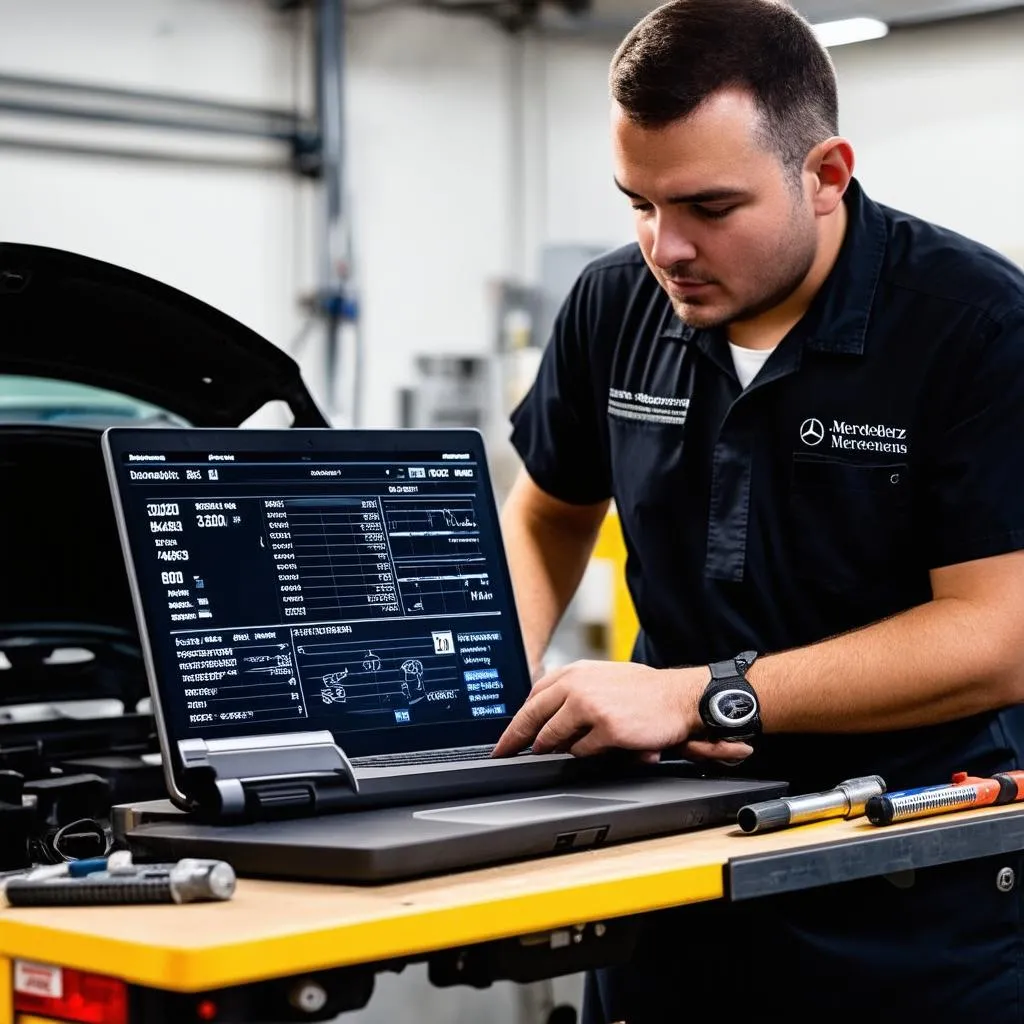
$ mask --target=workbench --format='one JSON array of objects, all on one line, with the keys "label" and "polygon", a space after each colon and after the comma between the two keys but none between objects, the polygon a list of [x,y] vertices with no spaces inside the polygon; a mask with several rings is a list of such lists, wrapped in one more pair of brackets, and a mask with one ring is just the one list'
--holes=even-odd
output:
[{"label": "workbench", "polygon": [[174,906],[0,909],[0,1024],[13,1022],[13,965],[21,960],[114,976],[131,985],[132,1024],[207,1019],[245,1019],[249,1008],[293,999],[306,978],[332,994],[328,1010],[358,1009],[371,994],[375,972],[426,960],[434,984],[486,984],[494,980],[530,981],[613,962],[628,950],[629,924],[646,912],[707,900],[743,900],[1024,849],[1024,810],[1019,805],[936,817],[880,829],[862,819],[821,823],[764,835],[745,836],[734,825],[403,883],[366,887],[242,879],[231,902]]}]

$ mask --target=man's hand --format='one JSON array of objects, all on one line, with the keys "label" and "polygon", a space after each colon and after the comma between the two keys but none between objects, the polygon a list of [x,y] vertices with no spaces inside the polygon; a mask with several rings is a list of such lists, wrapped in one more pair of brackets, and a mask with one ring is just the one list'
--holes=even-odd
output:
[{"label": "man's hand", "polygon": [[645,760],[656,761],[660,751],[679,746],[684,757],[699,759],[741,760],[753,751],[745,744],[690,739],[701,727],[696,705],[708,681],[706,668],[659,670],[631,663],[577,662],[547,674],[536,683],[525,704],[506,729],[492,753],[497,757],[511,755],[531,745],[535,753],[566,752],[583,758],[616,748],[640,752]]}]

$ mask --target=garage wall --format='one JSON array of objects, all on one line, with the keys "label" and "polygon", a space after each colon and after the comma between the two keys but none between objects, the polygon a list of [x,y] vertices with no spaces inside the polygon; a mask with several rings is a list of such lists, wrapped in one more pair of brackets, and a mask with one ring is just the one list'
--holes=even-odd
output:
[{"label": "garage wall", "polygon": [[[303,228],[296,209],[302,191],[288,173],[233,167],[231,162],[279,160],[281,147],[146,130],[104,127],[0,114],[0,237],[65,248],[130,267],[183,289],[219,307],[276,341],[284,342],[296,332],[299,317],[291,298],[302,284]],[[146,0],[145,4],[126,0],[40,0],[32,4],[6,4],[0,36],[0,72],[87,81],[131,88],[182,92],[243,103],[289,106],[293,96],[291,35],[286,21],[261,4],[239,0]],[[11,147],[16,140],[71,147],[93,144],[229,161],[220,167],[51,153]]]},{"label": "garage wall", "polygon": [[479,353],[488,347],[495,331],[491,286],[513,259],[513,218],[508,205],[511,186],[509,100],[512,71],[510,46],[496,29],[474,20],[403,10],[350,19],[348,106],[350,110],[349,141],[353,211],[367,371],[363,408],[368,425],[397,422],[396,388],[412,381],[410,361],[416,353]]},{"label": "garage wall", "polygon": [[1024,263],[1024,194],[1015,184],[1024,153],[1024,10],[1011,14],[902,32],[873,45],[836,50],[842,95],[843,130],[856,142],[862,180],[879,200],[910,211],[974,237]]},{"label": "garage wall", "polygon": [[[497,30],[476,21],[402,11],[351,19],[348,77],[349,158],[361,316],[367,355],[363,406],[368,424],[394,423],[398,414],[395,388],[408,381],[412,353],[480,351],[494,334],[489,282],[503,273],[510,254],[505,198],[509,192],[507,97],[510,71],[508,46]],[[193,293],[288,349],[301,332],[307,317],[295,299],[315,285],[316,221],[313,188],[285,170],[242,168],[239,164],[280,162],[284,148],[272,144],[0,115],[0,238],[70,249],[129,267]],[[0,38],[0,73],[53,77],[287,108],[307,98],[311,76],[308,36],[263,0],[38,0],[5,10]],[[32,140],[51,148],[94,144],[175,155],[175,163],[58,153],[22,146]],[[308,380],[324,398],[315,330],[301,349]],[[216,167],[186,161],[190,155],[220,161]]]}]

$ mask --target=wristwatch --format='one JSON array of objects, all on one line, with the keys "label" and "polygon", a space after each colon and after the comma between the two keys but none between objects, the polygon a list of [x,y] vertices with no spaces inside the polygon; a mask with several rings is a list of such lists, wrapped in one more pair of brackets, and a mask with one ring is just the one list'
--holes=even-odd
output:
[{"label": "wristwatch", "polygon": [[709,739],[748,740],[761,734],[760,708],[756,693],[744,675],[757,658],[757,652],[747,650],[731,659],[710,664],[711,678],[699,702],[698,711]]}]

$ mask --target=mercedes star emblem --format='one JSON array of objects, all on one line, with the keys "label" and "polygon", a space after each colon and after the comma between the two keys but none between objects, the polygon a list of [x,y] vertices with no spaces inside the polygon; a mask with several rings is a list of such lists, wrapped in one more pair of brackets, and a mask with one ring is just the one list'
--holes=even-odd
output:
[{"label": "mercedes star emblem", "polygon": [[809,418],[804,421],[800,428],[800,438],[807,446],[815,446],[819,444],[824,440],[825,432],[824,427],[821,421],[815,418]]}]

